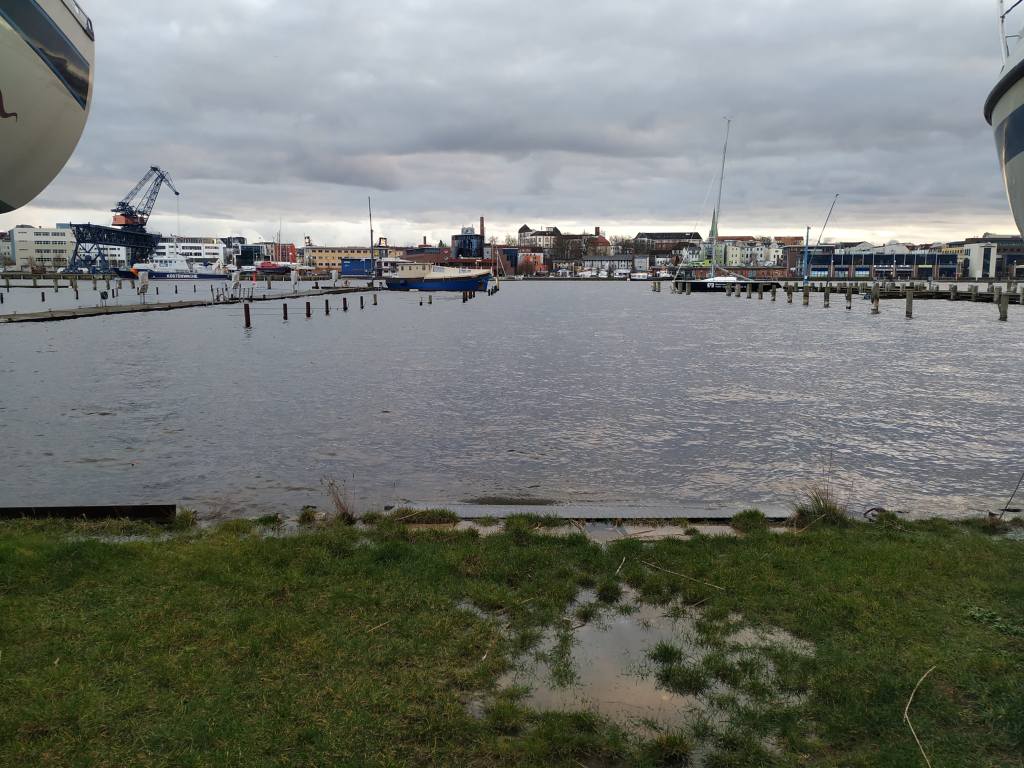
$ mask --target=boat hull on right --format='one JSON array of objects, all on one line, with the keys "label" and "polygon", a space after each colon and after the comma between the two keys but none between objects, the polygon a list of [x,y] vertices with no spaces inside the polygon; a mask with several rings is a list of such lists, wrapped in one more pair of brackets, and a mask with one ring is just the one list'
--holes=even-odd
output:
[{"label": "boat hull on right", "polygon": [[1018,44],[1005,63],[998,81],[985,103],[985,117],[994,130],[995,142],[1009,202],[1018,229],[1024,234],[1024,44]]}]

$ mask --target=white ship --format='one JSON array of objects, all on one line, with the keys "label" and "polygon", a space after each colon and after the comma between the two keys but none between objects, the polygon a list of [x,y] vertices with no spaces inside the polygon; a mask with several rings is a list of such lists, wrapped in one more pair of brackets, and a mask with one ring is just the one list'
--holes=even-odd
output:
[{"label": "white ship", "polygon": [[62,169],[74,150],[84,130],[91,102],[94,64],[94,34],[91,21],[74,0],[18,0],[14,2],[0,2],[0,160],[0,213],[11,211],[31,201],[49,184]]},{"label": "white ship", "polygon": [[1019,230],[1024,234],[1024,45],[1020,34],[1008,34],[1007,29],[1007,18],[1020,3],[1014,2],[1008,10],[1004,1],[1000,0],[999,5],[1000,44],[1003,64],[999,80],[986,101],[984,110],[985,118],[994,129],[997,150],[1011,209]]}]

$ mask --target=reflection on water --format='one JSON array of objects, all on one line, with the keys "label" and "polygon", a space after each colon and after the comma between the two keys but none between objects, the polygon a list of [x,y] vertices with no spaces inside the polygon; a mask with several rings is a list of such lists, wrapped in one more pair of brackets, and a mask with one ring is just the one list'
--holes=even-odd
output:
[{"label": "reflection on water", "polygon": [[334,476],[363,508],[396,503],[447,503],[476,497],[525,495],[562,500],[595,516],[730,515],[748,505],[779,512],[832,460],[837,488],[856,510],[877,506],[928,514],[961,514],[1002,505],[1019,476],[1023,434],[1015,415],[1024,365],[1021,313],[1000,324],[991,305],[923,301],[908,322],[897,304],[883,304],[881,317],[870,317],[867,302],[851,311],[708,296],[679,297],[641,285],[512,283],[498,294],[466,303],[444,296],[421,308],[416,295],[383,294],[380,306],[306,319],[296,304],[286,324],[276,303],[254,305],[253,330],[245,332],[237,305],[40,325],[0,326],[0,462],[11,481],[0,487],[0,504],[119,503],[166,500],[197,507],[206,517],[298,512],[304,504],[321,504],[321,478]]}]

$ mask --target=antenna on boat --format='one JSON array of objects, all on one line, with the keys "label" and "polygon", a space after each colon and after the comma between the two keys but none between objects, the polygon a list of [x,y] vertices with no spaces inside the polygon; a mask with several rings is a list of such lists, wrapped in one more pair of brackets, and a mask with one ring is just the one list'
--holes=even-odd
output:
[{"label": "antenna on boat", "polygon": [[1002,62],[1005,66],[1010,54],[1009,39],[1014,38],[1020,39],[1021,35],[1007,35],[1006,30],[1006,19],[1024,0],[1016,0],[1007,9],[1005,0],[998,0],[999,18],[1000,49]]}]

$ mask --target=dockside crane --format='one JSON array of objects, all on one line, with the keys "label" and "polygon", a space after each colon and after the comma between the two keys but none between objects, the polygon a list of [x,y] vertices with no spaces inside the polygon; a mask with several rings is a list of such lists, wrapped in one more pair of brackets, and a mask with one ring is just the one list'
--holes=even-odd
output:
[{"label": "dockside crane", "polygon": [[152,166],[149,170],[128,194],[111,210],[114,214],[113,225],[126,231],[137,232],[144,232],[162,185],[166,184],[176,196],[180,195],[168,173],[157,166]]}]

